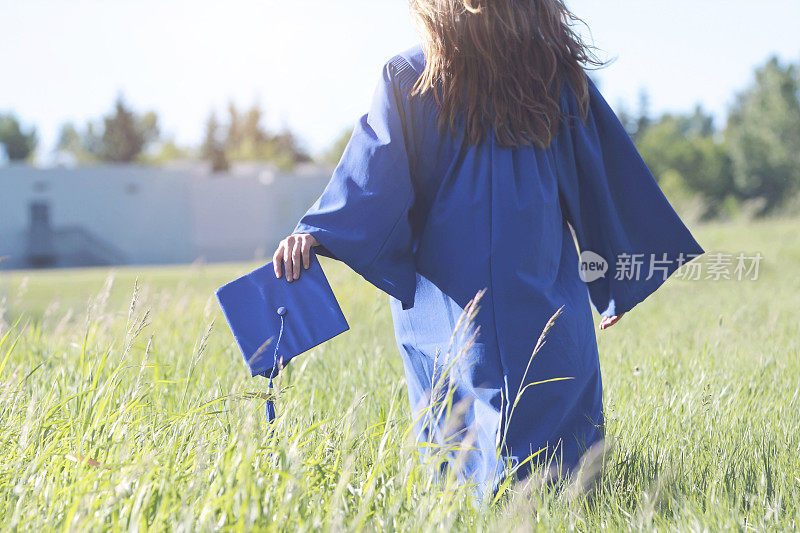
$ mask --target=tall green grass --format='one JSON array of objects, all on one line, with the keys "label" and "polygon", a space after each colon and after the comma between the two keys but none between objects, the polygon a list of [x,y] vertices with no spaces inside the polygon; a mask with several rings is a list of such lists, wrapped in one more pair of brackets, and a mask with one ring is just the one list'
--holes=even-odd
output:
[{"label": "tall green grass", "polygon": [[597,485],[590,495],[517,486],[483,509],[473,507],[469,490],[450,483],[438,484],[417,456],[409,434],[410,414],[386,298],[339,264],[323,263],[352,329],[300,358],[279,378],[278,418],[272,440],[264,420],[265,380],[249,379],[213,296],[213,289],[257,264],[0,273],[3,324],[0,329],[0,513],[3,528],[29,530],[259,529],[298,530],[519,530],[538,529],[783,530],[800,528],[800,238],[797,220],[703,225],[695,233],[708,251],[761,252],[765,257],[759,281],[671,281],[599,338],[604,377],[609,451]]}]

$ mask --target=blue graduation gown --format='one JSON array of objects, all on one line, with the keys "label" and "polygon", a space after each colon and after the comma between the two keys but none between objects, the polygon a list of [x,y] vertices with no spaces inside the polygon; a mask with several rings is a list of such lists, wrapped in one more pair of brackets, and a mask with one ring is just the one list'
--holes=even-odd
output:
[{"label": "blue graduation gown", "polygon": [[[514,465],[523,477],[530,469],[529,457],[554,459],[564,468],[573,469],[586,449],[603,437],[602,384],[591,306],[606,317],[626,312],[658,288],[677,267],[703,252],[663,195],[623,127],[594,84],[590,83],[590,112],[585,120],[580,119],[576,97],[566,85],[560,96],[563,118],[557,136],[547,148],[499,146],[491,130],[481,145],[469,145],[461,130],[444,134],[438,130],[433,97],[410,97],[411,89],[424,67],[424,54],[418,46],[391,59],[385,66],[369,113],[361,118],[327,188],[294,229],[296,233],[312,233],[322,245],[317,252],[342,261],[389,295],[397,343],[404,362],[410,401],[419,441],[462,448],[448,455],[462,480],[474,482],[480,492],[491,490]],[[657,257],[661,270],[648,278],[646,265],[640,277],[614,274],[618,256]],[[579,249],[594,252],[609,261],[607,275],[585,284],[579,274]],[[454,335],[458,320],[468,303],[483,289],[473,327]],[[529,367],[532,353],[547,322],[559,308],[563,309]],[[442,391],[452,394],[452,409],[439,409]],[[533,386],[518,394],[526,384],[569,377]]]}]

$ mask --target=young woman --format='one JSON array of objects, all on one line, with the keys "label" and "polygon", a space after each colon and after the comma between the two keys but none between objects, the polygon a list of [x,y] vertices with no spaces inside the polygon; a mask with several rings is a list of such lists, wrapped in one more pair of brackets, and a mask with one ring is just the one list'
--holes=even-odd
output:
[{"label": "young woman", "polygon": [[[474,481],[482,492],[493,487],[512,469],[523,476],[530,471],[531,455],[573,470],[586,450],[604,437],[600,367],[590,302],[603,317],[600,328],[605,329],[658,288],[675,269],[703,252],[663,195],[614,113],[584,70],[597,62],[571,27],[576,19],[560,0],[411,0],[411,10],[421,32],[423,45],[395,56],[386,64],[369,113],[362,117],[326,190],[274,253],[275,275],[293,281],[308,264],[310,250],[342,261],[390,296],[397,343],[404,361],[411,404],[418,423],[418,439],[446,446],[461,445],[452,462],[462,479]],[[434,405],[443,374],[459,415],[439,416]],[[460,316],[478,294],[474,336],[453,335]],[[531,358],[542,331],[559,309],[542,347]],[[576,242],[591,268],[581,274]]]}]

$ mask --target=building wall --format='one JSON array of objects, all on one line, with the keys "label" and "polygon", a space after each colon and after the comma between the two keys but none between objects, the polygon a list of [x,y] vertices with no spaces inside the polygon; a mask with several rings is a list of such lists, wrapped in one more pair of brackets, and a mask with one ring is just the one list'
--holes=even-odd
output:
[{"label": "building wall", "polygon": [[0,264],[0,268],[21,268],[26,266],[31,202],[45,202],[49,207],[51,225],[60,248],[59,254],[71,264],[81,264],[81,257],[92,259],[117,257],[113,264],[154,264],[190,262],[199,259],[210,261],[248,260],[271,254],[271,250],[321,192],[331,175],[327,168],[308,168],[292,174],[275,173],[262,170],[239,175],[210,175],[191,170],[167,170],[129,165],[42,169],[19,165],[0,168],[0,256],[12,256]]}]

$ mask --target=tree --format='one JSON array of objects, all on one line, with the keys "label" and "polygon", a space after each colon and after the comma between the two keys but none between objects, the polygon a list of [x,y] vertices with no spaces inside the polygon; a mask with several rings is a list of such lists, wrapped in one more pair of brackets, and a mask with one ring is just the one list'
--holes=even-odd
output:
[{"label": "tree", "polygon": [[20,122],[14,114],[0,114],[0,144],[3,144],[9,161],[23,161],[29,158],[34,151],[38,142],[36,130],[32,126],[28,132],[23,132]]},{"label": "tree", "polygon": [[714,215],[728,197],[736,194],[732,175],[730,159],[723,144],[717,140],[712,118],[698,105],[693,114],[687,115],[666,114],[649,124],[639,139],[637,146],[645,161],[661,184],[666,175],[680,183],[670,183],[671,188],[682,187],[691,193],[703,195],[706,206],[705,216]]},{"label": "tree", "polygon": [[220,139],[220,135],[219,131],[220,127],[216,115],[212,112],[207,120],[204,141],[201,147],[201,154],[203,158],[211,163],[212,172],[222,172],[229,170],[229,163],[227,158],[224,144]]},{"label": "tree", "polygon": [[174,161],[185,160],[197,158],[190,148],[178,145],[174,139],[168,139],[157,146],[155,150],[152,150],[140,157],[140,160],[144,163],[157,166]]},{"label": "tree", "polygon": [[142,152],[146,146],[158,137],[157,116],[151,111],[140,118],[127,108],[121,96],[115,102],[115,110],[113,114],[104,117],[104,130],[102,136],[102,151],[101,158],[106,161],[117,162],[130,162],[135,160]]},{"label": "tree", "polygon": [[69,122],[62,125],[57,144],[57,150],[69,153],[74,157],[76,162],[80,164],[89,164],[98,162],[100,160],[102,148],[102,142],[100,136],[96,134],[95,128],[91,122],[87,123],[84,131],[80,131],[73,123]]},{"label": "tree", "polygon": [[638,118],[636,122],[636,132],[635,137],[640,137],[644,135],[652,123],[650,116],[650,98],[648,93],[645,89],[641,89],[639,95],[639,109]]},{"label": "tree", "polygon": [[57,145],[58,149],[72,154],[79,163],[94,163],[99,161],[120,162],[129,162],[142,160],[144,150],[159,138],[159,132],[157,115],[152,111],[140,116],[136,114],[126,106],[122,96],[118,96],[113,111],[102,119],[102,126],[98,126],[92,121],[87,122],[83,131],[70,122],[62,125]]},{"label": "tree", "polygon": [[629,135],[636,143],[644,135],[649,127],[653,122],[650,116],[650,102],[649,95],[645,89],[641,89],[639,93],[638,110],[636,115],[629,113],[623,104],[619,106],[618,118]]},{"label": "tree", "polygon": [[773,56],[765,65],[756,70],[754,83],[737,97],[729,115],[725,136],[732,163],[734,181],[740,194],[745,199],[763,198],[765,202],[762,214],[778,206],[791,194],[800,189],[800,85],[797,68],[791,65],[785,66]]},{"label": "tree", "polygon": [[274,161],[276,152],[269,142],[270,136],[261,124],[262,118],[262,112],[256,104],[244,113],[238,111],[233,103],[228,105],[229,121],[225,143],[226,155],[231,161]]},{"label": "tree", "polygon": [[[263,125],[263,113],[257,103],[245,112],[240,112],[232,102],[228,105],[228,123],[223,141],[219,134],[220,125],[214,117],[213,124],[214,131],[210,132],[211,120],[207,125],[203,154],[204,158],[212,162],[214,168],[216,160],[219,169],[226,168],[227,162],[239,161],[264,161],[272,163],[280,168],[289,169],[298,163],[311,160],[294,135],[288,130],[275,134],[269,132]],[[222,159],[223,155],[226,162],[223,166]],[[217,140],[212,143],[212,137]]]},{"label": "tree", "polygon": [[77,152],[83,148],[83,140],[81,134],[72,122],[62,123],[60,130],[56,148],[57,150],[61,150],[73,153]]},{"label": "tree", "polygon": [[229,152],[234,152],[241,146],[244,137],[242,129],[240,115],[233,101],[228,103],[228,124],[227,133],[225,141],[225,149]]}]

